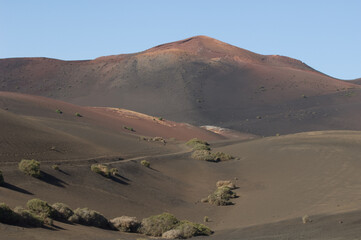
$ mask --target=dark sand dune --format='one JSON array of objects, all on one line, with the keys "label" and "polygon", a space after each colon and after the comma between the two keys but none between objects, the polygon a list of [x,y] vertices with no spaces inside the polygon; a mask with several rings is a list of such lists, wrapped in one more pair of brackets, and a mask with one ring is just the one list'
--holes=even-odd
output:
[{"label": "dark sand dune", "polygon": [[[359,170],[361,166],[359,159],[360,153],[361,133],[353,131],[336,131],[332,132],[314,132],[244,141],[214,149],[232,153],[241,159],[218,163],[203,162],[189,158],[189,153],[149,157],[153,169],[144,168],[136,161],[120,161],[110,165],[118,168],[121,176],[117,179],[106,179],[89,171],[89,164],[74,162],[60,166],[67,174],[52,170],[49,166],[44,166],[42,170],[62,182],[62,186],[27,177],[25,182],[23,175],[9,166],[4,169],[9,183],[33,194],[31,195],[5,188],[1,188],[2,201],[8,202],[12,206],[24,204],[28,198],[39,197],[51,202],[59,201],[67,203],[74,208],[84,206],[96,209],[110,218],[122,215],[136,216],[140,218],[166,211],[172,212],[180,218],[201,222],[204,216],[208,216],[212,220],[206,224],[216,231],[215,235],[206,239],[298,239],[303,236],[309,239],[357,239],[361,225],[361,218],[358,213],[361,202]],[[241,196],[233,201],[235,205],[218,207],[198,202],[214,190],[216,180],[234,179],[239,188],[235,192]],[[139,236],[132,236],[101,230],[92,229],[93,234],[78,235],[87,230],[80,226],[70,226],[58,223],[58,225],[72,231],[74,235],[65,230],[65,234],[82,239],[98,239],[101,235],[104,239],[121,238],[135,239]],[[44,235],[47,230],[22,230],[26,236]],[[9,236],[18,228],[1,225],[5,236]],[[313,219],[313,223],[303,224],[301,218],[307,214]],[[59,239],[63,230],[50,234],[49,239]]]},{"label": "dark sand dune", "polygon": [[[274,55],[261,55],[203,36],[198,36],[180,41],[161,45],[139,53],[103,57],[87,61],[65,61],[43,58],[0,59],[0,90],[27,93],[49,97],[87,106],[96,106],[119,107],[169,119],[199,125],[212,125],[228,127],[238,130],[263,135],[272,135],[278,132],[287,133],[325,129],[344,129],[333,123],[328,124],[323,121],[322,115],[312,115],[312,121],[293,121],[283,116],[289,114],[293,115],[303,111],[311,111],[310,106],[316,106],[316,112],[320,112],[323,107],[328,107],[339,100],[340,96],[361,87],[354,82],[341,81],[318,72],[300,61],[286,57]],[[358,126],[345,119],[346,124],[352,129],[360,130]],[[342,107],[333,118],[345,115]],[[357,97],[351,103],[359,106],[360,102]],[[288,127],[280,130],[279,120]],[[270,121],[256,121],[257,116]],[[253,127],[256,123],[262,127]]]}]

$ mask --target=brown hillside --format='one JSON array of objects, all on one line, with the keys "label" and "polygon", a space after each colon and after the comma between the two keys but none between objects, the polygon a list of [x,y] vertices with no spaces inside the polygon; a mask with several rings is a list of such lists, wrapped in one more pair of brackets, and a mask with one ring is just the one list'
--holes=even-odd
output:
[{"label": "brown hillside", "polygon": [[[4,59],[0,60],[0,90],[45,96],[81,105],[94,106],[119,107],[169,119],[199,125],[216,125],[263,135],[271,135],[277,132],[287,133],[301,131],[325,129],[344,129],[336,124],[326,124],[321,120],[319,115],[313,118],[312,122],[294,121],[284,118],[286,114],[297,115],[301,111],[319,112],[325,107],[318,102],[325,102],[327,108],[333,108],[332,103],[340,101],[339,97],[361,87],[356,84],[332,78],[314,70],[302,62],[291,58],[273,55],[269,56],[254,53],[205,36],[199,36],[158,46],[139,53],[104,57],[89,61],[63,61],[44,58]],[[255,118],[266,119],[272,115],[266,127]],[[287,128],[274,131],[280,127],[277,122],[286,122]],[[335,118],[343,115],[342,107]],[[350,123],[349,128],[360,129]],[[316,111],[310,110],[310,106],[318,108]],[[253,127],[257,123],[260,127]]]}]

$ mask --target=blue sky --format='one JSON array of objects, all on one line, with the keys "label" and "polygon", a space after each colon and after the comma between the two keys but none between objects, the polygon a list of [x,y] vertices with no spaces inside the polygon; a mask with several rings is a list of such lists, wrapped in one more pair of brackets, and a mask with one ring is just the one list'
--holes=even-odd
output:
[{"label": "blue sky", "polygon": [[262,54],[278,54],[295,58],[326,74],[343,79],[352,79],[361,77],[361,20],[360,15],[361,1],[355,0],[340,1],[326,0],[302,1],[282,0],[224,1],[200,0],[184,0],[180,1],[164,0],[37,0],[0,0],[0,58],[19,57],[49,57],[67,60],[90,59],[101,56],[141,51],[163,43],[179,40],[197,35],[206,35],[251,51]]}]

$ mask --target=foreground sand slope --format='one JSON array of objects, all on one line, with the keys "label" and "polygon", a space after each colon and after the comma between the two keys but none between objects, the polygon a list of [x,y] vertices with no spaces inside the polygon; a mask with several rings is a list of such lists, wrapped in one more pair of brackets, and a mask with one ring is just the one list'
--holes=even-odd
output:
[{"label": "foreground sand slope", "polygon": [[[56,201],[65,202],[73,208],[86,206],[104,213],[106,217],[111,218],[122,215],[128,215],[142,218],[165,211],[172,212],[181,219],[188,219],[192,221],[201,222],[204,216],[208,216],[211,221],[207,224],[217,232],[210,239],[297,239],[305,235],[309,239],[336,239],[343,236],[347,239],[352,239],[360,233],[361,219],[355,211],[359,211],[361,203],[361,180],[359,176],[361,165],[360,157],[361,132],[351,131],[325,131],[264,138],[236,143],[235,141],[214,143],[215,151],[220,150],[230,153],[239,158],[231,161],[216,163],[207,162],[191,159],[189,153],[177,153],[160,156],[146,157],[151,163],[151,169],[142,167],[138,160],[113,162],[110,166],[119,168],[120,176],[115,179],[107,179],[91,172],[88,163],[74,161],[60,166],[64,172],[58,172],[45,165],[43,171],[54,177],[45,181],[23,176],[14,166],[3,166],[6,179],[13,187],[1,188],[1,201],[8,202],[11,206],[24,205],[27,199],[39,197],[52,203]],[[240,197],[232,200],[236,205],[217,207],[199,201],[213,191],[217,180],[233,179],[239,188],[235,190]],[[93,235],[85,234],[86,239],[98,239],[126,238],[135,239],[139,237],[95,229]],[[78,234],[83,231],[87,231],[84,227],[59,224],[70,239],[85,239]],[[44,239],[46,232],[53,233],[45,229],[22,229],[23,235],[35,239]],[[12,236],[6,239],[20,239],[13,235],[17,228],[1,225],[2,236]],[[303,224],[301,219],[307,213],[314,221],[309,224]],[[61,229],[53,234],[48,234],[47,239],[60,239]]]}]

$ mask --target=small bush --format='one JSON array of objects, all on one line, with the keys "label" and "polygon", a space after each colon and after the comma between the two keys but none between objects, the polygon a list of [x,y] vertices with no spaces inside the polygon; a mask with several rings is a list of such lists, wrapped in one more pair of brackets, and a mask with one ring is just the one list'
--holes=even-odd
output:
[{"label": "small bush", "polygon": [[311,218],[307,215],[304,215],[302,218],[303,225],[304,224],[312,222]]},{"label": "small bush", "polygon": [[228,180],[220,180],[222,181],[217,181],[216,186],[218,188],[223,187],[227,187],[231,189],[235,189],[236,187],[234,183],[232,181]]},{"label": "small bush", "polygon": [[27,207],[30,211],[34,213],[38,216],[45,220],[47,219],[45,218],[56,218],[56,213],[55,209],[50,206],[47,202],[39,199],[32,199],[27,202]]},{"label": "small bush", "polygon": [[167,213],[163,213],[163,214],[153,216],[146,218],[142,220],[141,225],[140,232],[144,234],[156,237],[160,237],[164,233],[176,227],[179,222],[179,221],[176,217],[171,214]]},{"label": "small bush", "polygon": [[52,207],[56,212],[55,216],[56,215],[55,219],[59,220],[68,221],[69,221],[69,218],[74,215],[74,213],[71,208],[67,205],[63,203],[54,203],[52,206]]},{"label": "small bush", "polygon": [[111,174],[109,169],[106,165],[100,164],[92,164],[91,167],[91,171],[92,171],[105,177],[110,178]]},{"label": "small bush", "polygon": [[30,227],[39,227],[43,226],[44,222],[44,220],[40,217],[35,214],[29,210],[25,209],[21,207],[16,207],[13,211],[19,215],[19,223],[17,223],[21,226]]},{"label": "small bush", "polygon": [[19,170],[30,176],[38,178],[41,176],[40,167],[40,162],[33,159],[34,160],[30,160],[22,159],[20,163],[19,164]]},{"label": "small bush", "polygon": [[193,152],[191,156],[193,159],[206,161],[217,162],[217,160],[215,160],[213,154],[210,153],[212,152],[205,150],[197,150]]},{"label": "small bush", "polygon": [[138,228],[140,227],[140,223],[135,217],[121,216],[122,217],[115,218],[109,221],[113,224],[113,226],[116,228],[121,231],[126,232],[134,232],[134,233],[138,232]]},{"label": "small bush", "polygon": [[192,150],[209,150],[207,151],[211,150],[210,146],[208,145],[210,144],[202,140],[196,139],[198,138],[194,138],[190,140],[185,144],[188,146],[192,148],[194,149]]},{"label": "small bush", "polygon": [[225,161],[233,159],[234,157],[230,155],[223,152],[217,152],[213,154],[213,156],[214,160],[218,162],[219,161]]},{"label": "small bush", "polygon": [[60,109],[56,109],[56,113],[61,114],[63,113]]},{"label": "small bush", "polygon": [[209,222],[209,217],[207,216],[205,216],[203,220],[205,222]]},{"label": "small bush", "polygon": [[52,169],[57,171],[61,170],[60,169],[59,165],[55,164],[53,166],[52,164]]},{"label": "small bush", "polygon": [[223,186],[216,189],[215,192],[210,195],[205,199],[202,200],[202,202],[207,202],[214,205],[219,206],[231,205],[233,203],[229,200],[232,198],[234,198],[238,196],[228,187]]},{"label": "small bush", "polygon": [[19,218],[18,214],[17,214],[13,211],[4,203],[0,203],[0,222],[6,224],[13,225],[17,225],[19,222]]},{"label": "small bush", "polygon": [[163,121],[163,118],[161,117],[159,117],[158,120]]},{"label": "small bush", "polygon": [[150,166],[150,162],[146,160],[142,160],[141,163],[141,165],[149,168]]},{"label": "small bush", "polygon": [[124,126],[123,127],[123,128],[130,131],[135,132],[135,131],[132,127]]},{"label": "small bush", "polygon": [[2,173],[0,170],[0,186],[4,184],[4,178]]},{"label": "small bush", "polygon": [[[92,226],[105,229],[112,229],[112,227],[108,220],[101,214],[100,213],[93,210],[91,210],[87,208],[79,208],[75,210],[74,213],[77,217],[77,222],[77,223],[88,226]],[[72,218],[75,219],[76,219],[76,218]]]},{"label": "small bush", "polygon": [[110,171],[111,175],[115,176],[118,175],[119,172],[117,168],[111,168]]},{"label": "small bush", "polygon": [[79,113],[75,113],[75,116],[77,117],[81,117],[83,116]]},{"label": "small bush", "polygon": [[199,236],[203,235],[208,236],[212,234],[213,233],[209,228],[202,224],[193,223],[188,221],[182,220],[176,228],[176,230],[180,230],[181,234],[180,238],[190,238],[193,236]]}]

